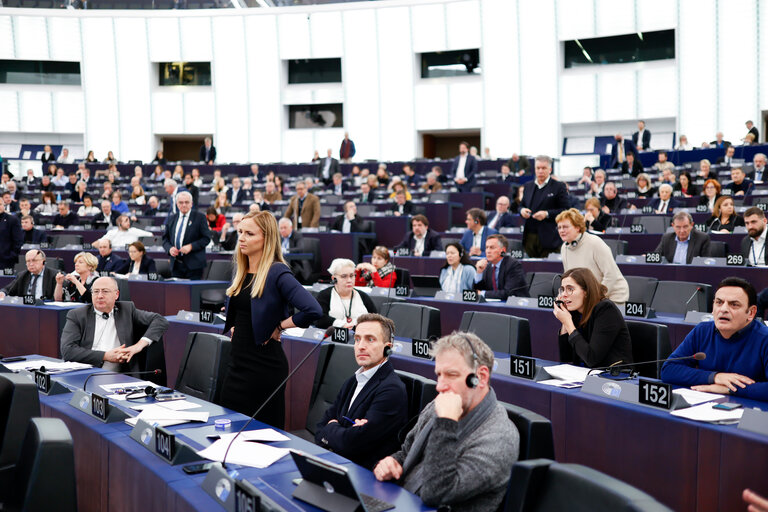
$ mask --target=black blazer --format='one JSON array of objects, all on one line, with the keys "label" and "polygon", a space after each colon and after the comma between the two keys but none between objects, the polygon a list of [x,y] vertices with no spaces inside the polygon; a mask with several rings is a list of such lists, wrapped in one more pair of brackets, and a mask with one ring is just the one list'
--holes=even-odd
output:
[{"label": "black blazer", "polygon": [[3,268],[8,267],[12,267],[16,265],[23,241],[23,235],[19,218],[5,211],[0,217],[0,263]]},{"label": "black blazer", "polygon": [[74,212],[70,211],[67,215],[63,216],[60,214],[56,214],[53,219],[52,224],[55,226],[63,226],[65,229],[73,225],[79,225],[79,218]]},{"label": "black blazer", "polygon": [[[140,263],[139,269],[139,273],[142,274],[157,273],[155,261],[151,258],[145,255],[142,259]],[[133,270],[135,263],[131,260],[127,260],[124,268],[121,273],[126,273],[130,274]]]},{"label": "black blazer", "polygon": [[[41,230],[34,228],[28,232],[22,230],[22,234],[24,243],[39,244],[48,240],[48,238],[45,232]],[[27,242],[26,237],[27,233],[30,233],[30,238]]]},{"label": "black blazer", "polygon": [[593,309],[592,313],[584,326],[578,326],[582,316],[578,313],[571,313],[577,328],[571,335],[565,334],[559,335],[560,358],[562,362],[583,365],[592,368],[608,366],[616,362],[627,363],[633,363],[632,344],[627,326],[617,306],[608,299],[603,299]]},{"label": "black blazer", "polygon": [[596,231],[604,231],[611,225],[612,219],[611,215],[601,211],[599,215],[595,220],[591,222],[587,222],[587,228]]},{"label": "black blazer", "polygon": [[[744,258],[746,265],[749,260],[750,253],[752,246],[753,240],[747,235],[742,238],[741,243],[741,252]],[[765,264],[768,264],[768,246],[763,251],[763,260]]]},{"label": "black blazer", "polygon": [[206,149],[204,143],[200,148],[198,161],[205,162],[212,161],[216,162],[216,150],[215,146],[211,145],[209,153],[209,157],[206,161]]},{"label": "black blazer", "polygon": [[[535,180],[531,180],[524,185],[523,199],[521,203],[521,208],[530,208],[532,216],[525,220],[524,233],[538,233],[541,246],[547,249],[557,249],[563,243],[557,232],[556,216],[569,207],[569,199],[567,190],[564,183],[551,178],[541,191],[537,192],[534,203],[534,191],[537,186]],[[532,214],[542,210],[548,211],[548,217],[541,221],[534,219]]]},{"label": "black blazer", "polygon": [[[354,215],[356,216],[350,221],[350,233],[358,232],[362,232],[362,225],[364,221],[358,215]],[[342,231],[344,222],[345,214],[340,214],[342,215],[337,216],[330,226],[330,230]]]},{"label": "black blazer", "polygon": [[[17,278],[1,290],[10,296],[22,296],[26,295],[32,278],[32,274],[28,270],[24,270],[17,276]],[[42,276],[43,284],[42,291],[44,300],[53,300],[53,296],[56,284],[55,277],[57,272],[50,268],[45,267]]]},{"label": "black blazer", "polygon": [[316,177],[322,180],[326,184],[330,184],[333,174],[340,172],[340,167],[339,162],[336,158],[331,158],[331,162],[329,168],[328,176],[327,181],[323,176],[323,171],[325,167],[325,162],[327,157],[322,157],[318,162],[316,170]]},{"label": "black blazer", "polygon": [[[621,165],[622,173],[628,173],[633,177],[637,177],[644,170],[641,162],[636,158],[633,162],[632,169],[629,169],[628,162],[625,160]],[[646,134],[648,133],[646,130]]]},{"label": "black blazer", "polygon": [[[693,228],[689,237],[689,242],[686,257],[686,264],[690,264],[695,256],[709,256],[710,236]],[[673,261],[676,247],[676,233],[670,232],[663,235],[661,241],[654,251],[662,254],[670,263]]]},{"label": "black blazer", "polygon": [[[430,228],[428,228],[426,234],[425,234],[424,249],[422,256],[428,256],[433,251],[442,251],[443,249],[441,239],[439,234]],[[415,238],[413,232],[409,231],[399,245],[395,247],[395,251],[399,248],[408,248],[412,255],[415,247]]]},{"label": "black blazer", "polygon": [[624,209],[628,208],[629,204],[627,200],[617,195],[614,199],[610,200],[607,199],[603,196],[600,197],[601,206],[608,206],[609,210],[613,213],[617,213]]},{"label": "black blazer", "polygon": [[[464,185],[456,185],[460,192],[470,192],[471,187],[475,185],[478,166],[477,160],[474,156],[467,154],[464,170],[464,174],[467,181]],[[453,160],[450,173],[455,179],[461,156],[456,156]]]},{"label": "black blazer", "polygon": [[236,198],[236,201],[232,201],[233,193],[233,189],[229,188],[226,193],[227,200],[232,204],[241,204],[244,200],[249,199],[248,193],[245,189],[241,188],[238,190],[238,194]]},{"label": "black blazer", "polygon": [[[614,140],[612,147],[611,156],[611,168],[617,168],[619,164],[618,159],[618,144],[620,143]],[[622,142],[624,145],[624,154],[626,159],[626,154],[632,152],[637,154],[637,150],[635,144],[630,140],[623,139]]]},{"label": "black blazer", "polygon": [[178,191],[185,191],[189,192],[192,196],[193,202],[193,206],[197,206],[199,202],[199,188],[194,185],[187,186],[185,185],[181,185]]},{"label": "black blazer", "polygon": [[45,175],[47,171],[46,167],[50,163],[56,163],[57,158],[55,154],[51,151],[52,152],[47,155],[43,152],[41,155],[41,160],[43,167],[43,174]]},{"label": "black blazer", "polygon": [[[505,227],[514,227],[514,218],[512,214],[506,211],[501,217],[494,227],[494,229],[499,229]],[[490,226],[492,221],[498,214],[495,210],[491,215],[487,217],[486,225]]]},{"label": "black blazer", "polygon": [[[112,209],[110,213],[110,218],[109,220],[105,218],[104,213],[100,211],[100,212],[93,217],[93,222],[106,222],[112,226],[116,226],[117,219],[120,215],[120,213]],[[144,215],[150,215],[146,211]]]},{"label": "black blazer", "polygon": [[113,253],[111,253],[106,258],[99,254],[98,259],[98,265],[96,269],[97,272],[111,272],[122,273],[124,270],[127,262]]},{"label": "black blazer", "polygon": [[[385,361],[365,385],[350,408],[351,399],[357,386],[357,381],[354,374],[344,383],[334,402],[317,425],[315,440],[318,445],[335,452],[368,469],[372,469],[379,460],[397,451],[400,447],[398,433],[408,422],[407,397],[405,387],[389,361]],[[353,419],[368,419],[367,424],[354,428],[343,416]],[[338,422],[328,423],[334,418]]]},{"label": "black blazer", "polygon": [[525,273],[520,261],[510,256],[504,256],[500,262],[500,268],[497,283],[498,290],[494,291],[493,284],[492,266],[489,262],[484,272],[481,280],[475,284],[475,289],[480,290],[486,290],[485,297],[505,300],[510,296],[528,297],[528,286],[526,282]]},{"label": "black blazer", "polygon": [[[645,129],[643,132],[642,144],[643,148],[647,150],[650,147],[651,133],[649,130]],[[632,137],[632,141],[635,146],[638,146],[639,131],[633,133]]]},{"label": "black blazer", "polygon": [[[178,260],[183,259],[187,269],[194,270],[206,267],[205,248],[211,240],[211,233],[208,226],[208,222],[204,214],[194,209],[189,211],[188,224],[182,241],[182,245],[191,244],[193,249],[186,255],[179,254],[176,258],[171,258],[171,271]],[[168,217],[166,224],[164,225],[163,240],[163,247],[167,254],[172,246],[174,246],[177,223],[181,216],[179,212]]]},{"label": "black blazer", "polygon": [[[675,208],[681,207],[681,203],[678,199],[674,197],[670,197],[668,201],[667,210],[666,214],[671,214]],[[648,205],[652,207],[656,211],[661,205],[661,199],[658,197],[654,198]]]},{"label": "black blazer", "polygon": [[[406,201],[403,205],[403,211],[402,215],[411,215],[413,210],[413,205],[411,201],[407,200]],[[398,211],[398,207],[399,205],[395,202],[396,203],[392,203],[391,211],[393,212],[397,212]]]},{"label": "black blazer", "polygon": [[[316,299],[322,310],[323,316],[316,321],[315,325],[320,328],[329,328],[337,318],[335,318],[329,315],[331,298],[335,286],[330,286],[317,294]],[[368,313],[378,313],[377,309],[375,305],[368,295],[364,292],[356,290],[360,297]]]}]

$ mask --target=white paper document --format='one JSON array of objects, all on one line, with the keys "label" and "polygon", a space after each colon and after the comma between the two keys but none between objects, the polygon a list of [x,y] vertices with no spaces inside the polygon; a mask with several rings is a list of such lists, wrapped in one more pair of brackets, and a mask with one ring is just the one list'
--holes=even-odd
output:
[{"label": "white paper document", "polygon": [[583,382],[571,382],[558,379],[550,379],[548,380],[539,381],[538,384],[546,385],[568,389],[577,388],[581,387],[583,384]]},{"label": "white paper document", "polygon": [[682,396],[689,405],[697,405],[702,403],[716,401],[718,400],[723,401],[725,397],[723,395],[712,393],[697,391],[686,388],[674,389],[672,393]]},{"label": "white paper document", "polygon": [[[273,442],[288,441],[291,439],[290,438],[273,429],[257,429],[259,430],[243,431],[238,438],[238,440],[251,441]],[[238,434],[236,433],[214,434],[216,433],[206,436],[210,438],[217,438],[229,442]]]},{"label": "white paper document", "polygon": [[290,328],[285,330],[284,333],[285,334],[292,337],[302,337],[305,331],[305,329],[297,327],[293,327],[295,328]]},{"label": "white paper document", "polygon": [[159,386],[151,382],[147,381],[138,381],[132,380],[128,381],[113,383],[103,384],[99,384],[99,386],[108,392],[118,389],[123,389],[128,388],[133,389],[137,389],[141,388],[142,392],[148,385],[155,388]]},{"label": "white paper document", "polygon": [[[188,421],[184,420],[159,420],[155,421],[152,421],[151,425],[156,426],[165,427],[188,423]],[[126,424],[131,425],[129,426],[135,427],[138,421],[138,417],[132,417],[124,420]]]},{"label": "white paper document", "polygon": [[[277,448],[254,442],[242,441],[238,438],[229,450],[227,457],[227,462],[235,464],[259,468],[266,468],[289,453],[289,449]],[[230,443],[224,440],[218,440],[206,449],[197,452],[200,456],[212,461],[221,462]]]},{"label": "white paper document", "polygon": [[158,404],[151,404],[142,410],[138,418],[150,424],[159,420],[168,420],[185,422],[190,421],[207,422],[209,417],[209,412],[196,412],[181,410],[173,410],[162,406]]},{"label": "white paper document", "polygon": [[175,400],[173,401],[165,401],[167,402],[137,404],[131,406],[131,409],[141,411],[147,408],[155,405],[169,409],[178,411],[192,409],[201,407],[201,405],[196,403],[191,402],[186,400]]},{"label": "white paper document", "polygon": [[[557,365],[544,367],[545,371],[554,378],[568,382],[579,382],[583,383],[590,372],[589,368],[575,366],[568,364]],[[593,371],[592,374],[595,375],[602,373],[598,371]]]},{"label": "white paper document", "polygon": [[49,373],[60,373],[85,369],[92,368],[92,365],[77,362],[55,361],[40,359],[29,359],[29,360],[7,363],[2,363],[10,370],[15,371],[26,370],[30,371],[37,370],[43,365]]},{"label": "white paper document", "polygon": [[707,402],[702,404],[683,409],[672,411],[671,415],[696,421],[716,423],[737,423],[743,414],[743,408],[736,409],[730,411],[712,408],[715,402]]}]

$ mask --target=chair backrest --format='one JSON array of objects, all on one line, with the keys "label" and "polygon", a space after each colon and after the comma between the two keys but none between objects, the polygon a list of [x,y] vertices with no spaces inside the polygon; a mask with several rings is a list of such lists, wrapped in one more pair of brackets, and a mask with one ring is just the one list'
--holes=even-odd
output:
[{"label": "chair backrest", "polygon": [[162,236],[145,236],[139,237],[139,241],[140,241],[147,247],[162,246]]},{"label": "chair backrest", "polygon": [[443,250],[446,250],[445,249],[449,243],[460,243],[462,239],[456,238],[450,238],[442,237],[441,240]]},{"label": "chair backrest", "polygon": [[640,302],[649,305],[652,303],[658,282],[658,278],[639,276],[625,276],[629,289],[629,302]]},{"label": "chair backrest", "polygon": [[657,287],[651,306],[657,312],[672,313],[685,315],[689,310],[704,312],[711,311],[712,300],[711,302],[712,288],[709,284],[691,282],[675,281],[659,281]]},{"label": "chair backrest", "polygon": [[314,256],[310,262],[311,268],[313,273],[318,273],[322,272],[321,266],[320,243],[320,239],[304,236],[301,241],[299,251],[310,253]]},{"label": "chair backrest", "polygon": [[365,217],[369,216],[373,213],[372,212],[376,211],[376,207],[374,205],[368,204],[357,204],[357,208],[358,214],[361,217]]},{"label": "chair backrest", "polygon": [[516,511],[539,512],[561,510],[572,512],[610,512],[620,510],[640,512],[661,512],[670,510],[649,495],[617,479],[585,466],[574,464],[562,464],[544,458],[517,462],[513,467],[504,511]]},{"label": "chair backrest", "polygon": [[535,272],[532,278],[532,280],[529,286],[529,296],[535,298],[541,295],[551,296],[556,295],[556,289],[559,285],[557,278],[560,274],[552,272]]},{"label": "chair backrest", "polygon": [[64,512],[77,512],[77,496],[73,441],[66,424],[59,418],[31,418],[21,448],[21,456],[15,472],[14,484],[7,503],[10,509],[27,510],[31,511],[54,510]]},{"label": "chair backrest", "polygon": [[21,375],[13,373],[0,373],[0,444],[0,467],[15,465],[18,461],[25,432],[26,426],[30,419],[41,415],[38,392],[36,386],[32,381]]},{"label": "chair backrest", "polygon": [[321,420],[326,410],[331,406],[344,383],[358,368],[354,355],[354,346],[334,343],[323,345],[318,352],[318,360],[305,428],[313,435],[316,431],[317,423]]},{"label": "chair backrest", "polygon": [[407,286],[411,289],[412,285],[410,274],[410,270],[400,267],[396,267],[396,275],[395,286]]},{"label": "chair backrest", "polygon": [[506,409],[509,419],[515,424],[520,436],[519,456],[518,460],[525,460],[542,458],[555,459],[552,426],[550,420],[545,417],[527,409],[508,403],[500,402]]},{"label": "chair backrest", "polygon": [[82,245],[83,241],[82,235],[64,234],[54,235],[49,236],[51,245],[55,248],[60,248],[69,245],[73,244]]},{"label": "chair backrest", "polygon": [[[633,359],[635,363],[639,362],[657,360],[667,358],[672,352],[667,325],[635,320],[625,319],[628,328],[632,344]],[[658,363],[639,365],[635,367],[643,377],[660,378],[660,371],[663,363]]]},{"label": "chair backrest", "polygon": [[727,243],[723,241],[710,241],[709,252],[708,256],[713,257],[725,258],[727,256],[728,248]]},{"label": "chair backrest", "polygon": [[448,202],[450,199],[450,193],[446,192],[437,192],[435,193],[429,194],[428,202],[432,203],[439,202]]},{"label": "chair backrest", "polygon": [[396,330],[395,334],[401,337],[410,338],[427,339],[432,336],[440,337],[441,333],[440,312],[437,308],[416,304],[404,303],[391,303],[387,316],[394,321]]},{"label": "chair backrest", "polygon": [[158,274],[164,278],[170,278],[172,275],[170,265],[170,259],[155,259],[156,269]]},{"label": "chair backrest", "polygon": [[369,295],[369,297],[375,305],[378,313],[384,316],[387,316],[392,303],[400,303],[405,302],[405,300],[394,295],[394,291],[392,291],[391,296]]},{"label": "chair backrest", "polygon": [[119,300],[124,301],[130,301],[131,297],[129,283],[128,279],[122,279],[116,278],[115,281],[116,281],[119,293]]},{"label": "chair backrest", "polygon": [[212,260],[208,262],[207,274],[203,276],[205,280],[218,281],[231,281],[233,276],[233,269],[231,260],[226,259],[224,260]]},{"label": "chair backrest", "polygon": [[322,204],[321,207],[321,215],[325,217],[329,217],[334,216],[339,214],[338,208],[338,204]]},{"label": "chair backrest", "polygon": [[231,342],[228,337],[212,333],[202,332],[192,332],[188,335],[185,349],[176,378],[175,389],[184,393],[209,402],[218,403],[225,373],[230,358]]},{"label": "chair backrest", "polygon": [[625,240],[614,239],[606,238],[601,239],[608,245],[611,250],[613,254],[614,258],[618,255],[622,255],[627,254],[628,248],[628,242]]},{"label": "chair backrest", "polygon": [[418,416],[425,406],[435,398],[438,394],[436,390],[437,382],[417,374],[407,372],[400,370],[394,370],[405,385],[408,398],[408,417],[411,418]]},{"label": "chair backrest", "polygon": [[671,217],[662,215],[657,215],[653,216],[642,216],[637,219],[636,222],[644,226],[646,232],[650,234],[661,234],[665,233],[670,225]]},{"label": "chair backrest", "polygon": [[472,332],[485,341],[494,352],[527,356],[531,356],[530,326],[527,319],[510,315],[488,312],[464,311],[459,331]]}]

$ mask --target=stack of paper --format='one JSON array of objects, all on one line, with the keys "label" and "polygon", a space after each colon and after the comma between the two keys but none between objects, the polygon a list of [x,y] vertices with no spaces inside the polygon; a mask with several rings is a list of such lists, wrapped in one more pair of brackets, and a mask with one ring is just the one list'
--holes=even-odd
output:
[{"label": "stack of paper", "polygon": [[[266,468],[289,453],[289,449],[277,448],[258,443],[238,439],[232,445],[227,455],[227,462],[240,465],[258,468]],[[212,461],[222,462],[226,451],[230,444],[229,440],[220,439],[207,448],[197,452],[200,456]]]},{"label": "stack of paper", "polygon": [[724,401],[726,396],[718,394],[696,391],[686,388],[673,389],[673,393],[682,396],[688,404],[695,405],[707,402],[720,401]]},{"label": "stack of paper", "polygon": [[9,370],[16,371],[25,370],[30,371],[39,370],[43,365],[48,373],[61,373],[85,369],[92,368],[92,365],[77,362],[55,361],[40,359],[31,359],[28,360],[10,363],[3,363]]},{"label": "stack of paper", "polygon": [[[545,371],[554,378],[562,381],[576,383],[583,383],[590,372],[590,368],[581,367],[568,364],[559,364],[561,365],[556,365],[544,367]],[[602,372],[598,371],[593,371],[592,374],[596,375]]]},{"label": "stack of paper", "polygon": [[[290,438],[279,432],[273,429],[268,428],[249,431],[244,431],[240,433],[238,440],[249,441],[278,442],[291,440]],[[238,434],[234,433],[218,434],[214,433],[209,435],[206,437],[214,438],[218,437],[220,439],[229,442]]]},{"label": "stack of paper", "polygon": [[175,410],[156,404],[150,404],[144,408],[138,416],[134,418],[129,418],[124,421],[130,425],[135,426],[138,420],[142,420],[151,425],[156,423],[161,426],[168,426],[186,423],[192,421],[207,422],[209,417],[209,412],[193,412],[185,410]]},{"label": "stack of paper", "polygon": [[730,411],[712,408],[717,403],[711,402],[708,402],[688,408],[671,411],[671,415],[696,421],[715,423],[738,423],[743,413],[743,408],[736,409]]}]

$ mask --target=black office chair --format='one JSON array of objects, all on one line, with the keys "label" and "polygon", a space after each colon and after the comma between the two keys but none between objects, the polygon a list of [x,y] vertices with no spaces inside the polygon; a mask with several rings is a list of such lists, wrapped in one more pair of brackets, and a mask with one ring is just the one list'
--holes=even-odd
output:
[{"label": "black office chair", "polygon": [[509,254],[518,259],[522,259],[525,255],[524,247],[523,243],[521,239],[508,239],[508,246],[509,244],[508,254]]},{"label": "black office chair", "polygon": [[166,279],[171,278],[172,274],[171,272],[170,261],[169,259],[155,259],[156,268],[157,272],[162,278]]},{"label": "black office chair", "polygon": [[162,246],[162,236],[145,236],[139,237],[139,241],[140,241],[147,247]]},{"label": "black office chair", "polygon": [[505,408],[509,418],[515,425],[520,435],[519,456],[518,460],[526,460],[542,458],[554,459],[554,445],[551,421],[545,417],[527,409],[508,403],[500,402]]},{"label": "black office chair", "polygon": [[82,235],[61,234],[59,235],[53,235],[49,236],[50,243],[52,247],[57,249],[64,247],[68,245],[82,245],[83,241]]},{"label": "black office chair", "polygon": [[443,249],[444,250],[449,243],[460,243],[461,241],[460,239],[456,238],[441,238],[441,241]]},{"label": "black office chair", "polygon": [[396,275],[395,286],[406,286],[410,289],[412,286],[412,284],[409,270],[401,267],[396,267]]},{"label": "black office chair", "polygon": [[15,471],[15,467],[19,460],[26,427],[30,419],[41,415],[37,386],[33,381],[19,374],[13,373],[0,373],[0,444],[0,487],[0,502],[4,501],[10,490],[9,486],[13,480],[12,476]]},{"label": "black office chair", "polygon": [[[210,260],[203,278],[206,280],[213,281],[224,281],[231,282],[233,275],[233,270],[231,260]],[[221,288],[206,288],[200,292],[200,309],[209,310],[219,312],[226,302],[226,296],[225,289]]]},{"label": "black office chair", "polygon": [[3,510],[13,510],[34,511],[55,510],[59,512],[77,512],[77,496],[73,441],[66,424],[59,418],[31,418],[28,423],[26,434],[21,445],[21,454],[16,470],[11,491]]},{"label": "black office chair", "polygon": [[505,314],[486,312],[467,311],[463,313],[459,331],[472,332],[486,342],[493,351],[508,354],[513,354],[531,357],[530,327],[528,319]]},{"label": "black office chair", "polygon": [[539,295],[552,296],[556,296],[560,282],[559,278],[560,274],[552,272],[535,272],[529,287],[529,296],[536,299]]},{"label": "black office chair", "polygon": [[228,282],[232,280],[233,273],[232,260],[226,259],[224,260],[211,260],[207,262],[207,266],[203,276],[203,280],[216,281],[226,281]]},{"label": "black office chair", "polygon": [[346,380],[353,375],[358,368],[354,354],[354,346],[334,343],[321,346],[319,350],[318,360],[306,422],[306,430],[311,435],[310,439],[314,439],[317,424],[321,419],[326,411],[334,402],[339,391]]},{"label": "black office chair", "polygon": [[401,298],[396,297],[393,290],[391,294],[387,296],[373,295],[369,295],[369,297],[373,302],[376,307],[378,313],[386,317],[392,303],[402,303],[406,300]]},{"label": "black office chair", "polygon": [[639,276],[624,276],[629,286],[629,302],[637,302],[649,305],[651,304],[658,284],[658,278]]},{"label": "black office chair", "polygon": [[387,316],[394,321],[396,328],[396,335],[402,337],[408,338],[427,339],[432,336],[440,337],[441,333],[440,313],[439,309],[427,306],[416,304],[404,303],[391,303]]},{"label": "black office chair", "polygon": [[174,388],[181,392],[206,401],[218,404],[223,381],[230,358],[231,342],[229,337],[212,333],[200,332],[191,332],[188,336],[185,351],[182,357]]},{"label": "black office chair", "polygon": [[726,242],[722,241],[710,241],[708,257],[714,257],[725,258],[728,253],[728,246]]},{"label": "black office chair", "polygon": [[545,512],[566,510],[570,512],[614,512],[618,510],[641,512],[652,512],[672,511],[649,495],[619,480],[588,467],[576,464],[564,464],[545,459],[534,459],[516,463],[513,467],[509,490],[503,510],[511,512]]},{"label": "black office chair", "polygon": [[606,238],[601,239],[608,245],[612,252],[614,258],[618,255],[622,255],[627,254],[628,248],[628,243],[626,240],[622,240]]},{"label": "black office chair", "polygon": [[711,311],[711,303],[712,288],[709,284],[691,282],[675,281],[659,281],[657,287],[651,306],[657,312],[680,314],[685,315],[687,311],[695,311],[706,312]]},{"label": "black office chair", "polygon": [[298,252],[311,253],[313,258],[308,262],[307,262],[310,267],[310,274],[307,279],[307,283],[314,283],[323,276],[324,270],[321,265],[321,261],[320,239],[304,236],[300,244]]},{"label": "black office chair", "polygon": [[427,378],[420,375],[398,370],[394,370],[398,375],[405,386],[408,398],[408,415],[409,421],[404,427],[400,429],[398,437],[402,442],[417,422],[420,413],[424,408],[428,404],[437,396],[436,381]]},{"label": "black office chair", "polygon": [[163,338],[151,344],[134,357],[139,357],[139,371],[151,371],[159,369],[160,373],[156,375],[150,375],[144,378],[160,386],[167,386],[167,374],[164,351],[164,341]]},{"label": "black office chair", "polygon": [[[672,351],[670,342],[668,329],[666,325],[635,320],[625,319],[629,332],[632,344],[633,359],[635,363],[639,362],[663,359],[669,357]],[[658,363],[636,365],[635,369],[639,372],[641,376],[658,379],[660,376],[660,371],[663,363]]]},{"label": "black office chair", "polygon": [[131,296],[130,289],[128,280],[116,278],[115,280],[117,284],[119,295],[119,300],[124,301],[131,301]]}]

